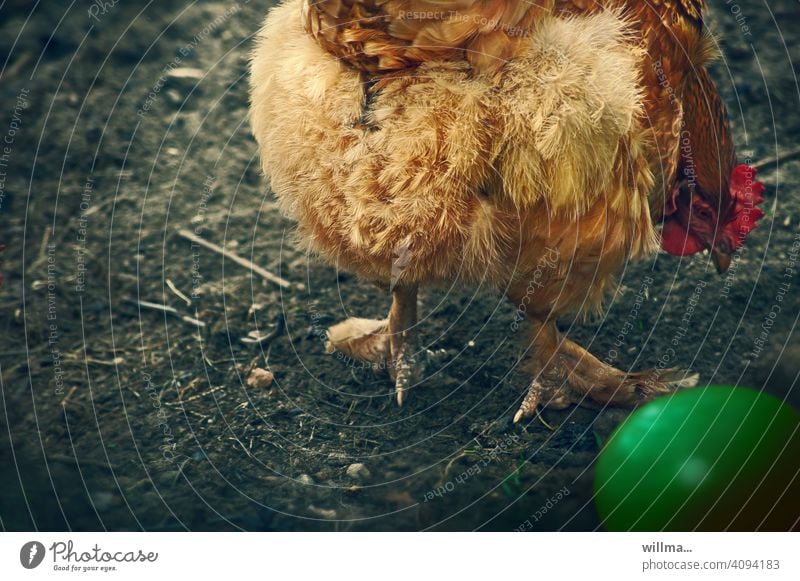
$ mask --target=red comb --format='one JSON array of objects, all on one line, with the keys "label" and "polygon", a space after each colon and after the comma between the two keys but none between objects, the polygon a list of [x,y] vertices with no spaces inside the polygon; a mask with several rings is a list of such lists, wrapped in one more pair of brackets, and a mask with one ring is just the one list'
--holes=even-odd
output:
[{"label": "red comb", "polygon": [[760,181],[756,181],[757,170],[747,165],[738,165],[732,172],[730,182],[730,191],[735,203],[732,217],[728,224],[737,241],[737,247],[743,243],[749,233],[756,227],[758,221],[766,214],[757,206],[765,201],[763,195],[766,188]]}]

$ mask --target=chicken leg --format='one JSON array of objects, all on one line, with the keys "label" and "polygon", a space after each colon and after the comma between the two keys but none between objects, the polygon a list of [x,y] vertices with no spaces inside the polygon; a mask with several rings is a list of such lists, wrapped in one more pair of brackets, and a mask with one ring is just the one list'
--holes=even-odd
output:
[{"label": "chicken leg", "polygon": [[539,405],[553,409],[563,409],[572,404],[582,405],[586,407],[603,407],[609,405],[632,407],[642,404],[660,395],[668,393],[679,387],[691,387],[697,384],[697,375],[687,375],[677,369],[654,369],[636,373],[625,373],[601,361],[584,349],[559,333],[554,322],[533,320],[533,362],[536,375],[514,419],[515,423],[533,415]]},{"label": "chicken leg", "polygon": [[349,357],[370,363],[377,367],[385,368],[395,383],[396,398],[398,405],[403,406],[408,390],[418,382],[416,338],[417,308],[417,286],[397,286],[392,291],[392,305],[387,319],[377,320],[350,318],[328,329],[328,341],[325,349],[330,353],[338,351]]}]

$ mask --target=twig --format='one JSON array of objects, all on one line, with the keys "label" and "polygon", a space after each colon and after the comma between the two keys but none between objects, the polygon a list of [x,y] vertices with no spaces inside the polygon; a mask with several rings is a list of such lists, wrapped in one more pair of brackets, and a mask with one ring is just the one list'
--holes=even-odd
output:
[{"label": "twig", "polygon": [[186,315],[183,315],[176,309],[167,305],[160,304],[147,301],[140,301],[133,300],[129,302],[137,305],[141,308],[156,310],[176,317],[187,323],[201,327],[206,327],[205,323],[195,318],[190,317]]},{"label": "twig", "polygon": [[174,294],[180,298],[185,302],[187,306],[191,306],[192,302],[185,294],[180,291],[170,279],[166,279],[166,285]]},{"label": "twig", "polygon": [[537,405],[537,407],[535,410],[536,415],[540,422],[549,430],[555,432],[557,428],[555,428],[548,423],[543,417],[540,412]]},{"label": "twig", "polygon": [[30,62],[31,58],[30,54],[26,52],[19,57],[16,61],[6,68],[5,72],[1,77],[5,82],[17,76],[24,67]]},{"label": "twig", "polygon": [[178,229],[177,234],[182,237],[208,249],[220,254],[238,264],[249,269],[266,280],[274,283],[284,288],[290,288],[292,283],[274,274],[246,259],[236,254],[202,238],[185,229]]},{"label": "twig", "polygon": [[38,270],[45,262],[47,258],[47,252],[50,241],[51,233],[52,233],[51,228],[46,228],[44,232],[37,257],[30,265],[29,269],[34,272]]},{"label": "twig", "polygon": [[191,381],[184,387],[179,390],[178,397],[178,402],[182,402],[185,394],[189,391],[195,388],[200,382],[200,378],[196,378]]},{"label": "twig", "polygon": [[204,392],[190,397],[184,400],[180,400],[176,402],[167,402],[166,405],[172,406],[181,405],[185,403],[189,403],[223,390],[227,386],[221,385],[209,389]]},{"label": "twig", "polygon": [[780,154],[776,156],[769,157],[754,163],[752,167],[757,170],[762,170],[779,163],[783,163],[800,158],[800,147],[789,150],[789,151],[784,154]]},{"label": "twig", "polygon": [[344,421],[346,421],[349,419],[351,415],[358,403],[358,399],[353,399],[352,403],[350,405],[346,415],[345,414]]},{"label": "twig", "polygon": [[173,484],[175,484],[179,478],[183,473],[184,466],[191,460],[188,458],[181,463],[177,472],[173,480]]},{"label": "twig", "polygon": [[463,458],[471,457],[472,453],[465,450],[463,450],[456,456],[449,461],[444,470],[437,483],[437,487],[446,484],[446,479],[453,465],[458,461]]},{"label": "twig", "polygon": [[72,396],[77,390],[77,386],[73,386],[67,394],[62,400],[61,403],[62,407],[67,405]]},{"label": "twig", "polygon": [[121,364],[125,362],[125,359],[122,357],[116,357],[111,360],[103,360],[90,357],[86,357],[82,359],[78,356],[72,357],[68,356],[64,358],[64,362],[69,362],[90,364],[106,366],[116,366]]},{"label": "twig", "polygon": [[269,334],[262,336],[256,336],[254,335],[246,337],[240,339],[241,342],[247,344],[258,344],[263,347],[268,346],[277,338],[281,336],[286,331],[286,324],[284,315],[280,312],[276,317],[276,318],[273,330]]}]

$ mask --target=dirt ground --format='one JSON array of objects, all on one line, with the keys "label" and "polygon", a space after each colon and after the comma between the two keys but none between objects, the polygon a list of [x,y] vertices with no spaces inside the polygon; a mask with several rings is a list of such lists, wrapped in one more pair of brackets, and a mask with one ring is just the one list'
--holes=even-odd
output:
[{"label": "dirt ground", "polygon": [[[325,327],[348,316],[382,317],[389,305],[386,294],[294,249],[290,223],[280,215],[260,172],[247,120],[247,60],[252,36],[272,1],[144,3],[112,2],[39,3],[31,16],[23,3],[6,2],[0,10],[0,139],[6,139],[0,186],[0,240],[7,245],[1,269],[7,279],[0,292],[2,407],[0,422],[0,525],[4,530],[515,530],[528,520],[535,530],[594,530],[600,527],[591,498],[593,464],[602,443],[629,411],[573,409],[542,414],[552,431],[537,419],[517,427],[510,422],[527,379],[518,366],[524,338],[512,329],[514,307],[488,289],[429,289],[420,296],[424,339],[432,353],[427,380],[399,410],[387,378],[342,362],[324,352],[322,337]],[[800,311],[796,274],[785,270],[798,249],[800,162],[770,163],[761,175],[768,187],[767,215],[727,277],[719,277],[705,257],[681,260],[664,255],[628,267],[605,315],[589,323],[562,321],[572,338],[602,357],[610,353],[621,368],[647,368],[665,357],[700,374],[701,381],[764,387],[798,403],[797,366],[800,343],[792,336]],[[793,0],[739,0],[712,8],[709,26],[718,33],[725,56],[712,69],[731,112],[741,159],[763,160],[796,148],[800,125],[797,63],[800,58],[800,10]],[[290,281],[288,289],[265,281],[239,265],[178,235],[180,228],[192,230]],[[269,389],[245,385],[250,367],[270,368],[276,378]],[[137,301],[168,304],[173,314],[138,305]],[[614,344],[628,321],[635,322],[619,348]],[[684,325],[674,355],[667,351]]]}]

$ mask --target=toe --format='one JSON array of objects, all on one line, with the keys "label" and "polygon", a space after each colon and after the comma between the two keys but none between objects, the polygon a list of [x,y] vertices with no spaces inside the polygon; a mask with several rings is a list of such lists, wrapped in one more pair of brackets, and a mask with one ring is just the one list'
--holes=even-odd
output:
[{"label": "toe", "polygon": [[541,384],[538,380],[533,380],[526,394],[520,407],[516,413],[513,420],[515,424],[534,415],[538,406],[542,399],[543,388]]},{"label": "toe", "polygon": [[389,353],[389,342],[387,333],[388,325],[387,320],[375,320],[355,318],[350,318],[328,329],[328,339],[325,346],[326,352],[331,353],[339,351],[350,357],[360,360],[377,364],[384,363]]}]

